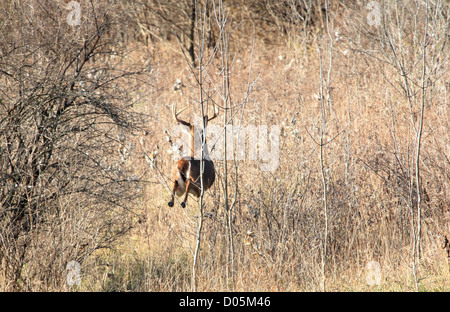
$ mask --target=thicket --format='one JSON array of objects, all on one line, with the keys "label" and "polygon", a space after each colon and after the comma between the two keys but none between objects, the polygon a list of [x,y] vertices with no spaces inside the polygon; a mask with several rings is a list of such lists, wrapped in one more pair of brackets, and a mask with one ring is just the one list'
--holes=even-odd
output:
[{"label": "thicket", "polygon": [[[449,5],[447,1],[309,1],[305,0],[261,1],[158,1],[154,0],[118,1],[78,1],[81,6],[80,25],[69,25],[67,3],[42,0],[25,1],[15,0],[0,4],[0,286],[5,290],[67,289],[67,264],[74,260],[82,265],[82,282],[78,289],[97,290],[354,290],[379,289],[395,290],[448,289],[449,213],[450,148],[448,99]],[[217,105],[220,116],[214,121],[225,129],[229,125],[280,126],[278,168],[263,173],[259,162],[238,159],[232,137],[220,149],[224,156],[215,162],[217,181],[198,203],[190,198],[188,208],[167,207],[168,185],[173,164],[174,138],[170,106],[189,107],[183,114],[194,116]],[[374,261],[379,264],[375,286],[366,279]]]}]

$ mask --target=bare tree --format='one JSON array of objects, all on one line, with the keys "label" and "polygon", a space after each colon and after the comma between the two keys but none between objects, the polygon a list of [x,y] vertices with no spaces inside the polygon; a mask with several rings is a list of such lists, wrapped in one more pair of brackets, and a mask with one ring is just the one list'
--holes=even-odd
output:
[{"label": "bare tree", "polygon": [[[411,264],[415,290],[419,289],[419,276],[421,253],[422,219],[423,210],[422,205],[422,196],[424,192],[421,173],[421,158],[422,140],[424,132],[424,116],[433,101],[433,96],[437,90],[436,83],[440,81],[448,69],[446,65],[446,52],[448,45],[448,30],[449,24],[447,18],[449,7],[445,1],[425,2],[414,1],[394,2],[384,1],[377,13],[379,17],[379,25],[366,26],[362,28],[362,34],[371,41],[371,49],[365,47],[359,51],[370,57],[374,61],[381,66],[389,66],[396,74],[392,76],[384,75],[385,79],[391,87],[394,96],[389,95],[389,99],[392,123],[393,154],[395,158],[393,177],[388,179],[390,183],[400,189],[400,196],[410,219],[410,227],[406,234],[411,243]],[[408,108],[408,131],[403,135],[407,139],[402,143],[397,132],[397,118],[394,114],[391,98],[401,97],[399,104],[404,103]]]},{"label": "bare tree", "polygon": [[70,26],[66,19],[68,12],[65,7],[53,1],[17,1],[1,3],[0,46],[0,167],[0,264],[13,289],[31,289],[61,285],[64,281],[66,263],[72,260],[81,262],[95,250],[107,247],[132,227],[135,215],[130,205],[138,193],[138,178],[125,162],[131,148],[127,137],[142,125],[143,117],[132,111],[133,99],[123,85],[141,77],[146,69],[125,63],[126,49],[117,36],[119,27],[127,21],[121,21],[113,2],[101,7],[91,1],[81,3],[80,25]]}]

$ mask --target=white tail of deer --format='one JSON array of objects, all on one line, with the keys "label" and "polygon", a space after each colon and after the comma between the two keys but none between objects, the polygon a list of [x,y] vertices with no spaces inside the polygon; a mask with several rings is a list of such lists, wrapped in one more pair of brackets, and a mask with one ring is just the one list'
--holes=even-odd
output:
[{"label": "white tail of deer", "polygon": [[[177,195],[179,197],[185,195],[181,205],[184,209],[189,194],[192,194],[197,197],[200,197],[201,193],[201,182],[200,175],[202,171],[201,168],[201,159],[194,159],[194,142],[195,132],[194,125],[178,118],[179,114],[187,108],[184,108],[177,113],[175,104],[172,108],[173,116],[175,121],[189,127],[191,138],[191,151],[190,156],[183,157],[178,160],[173,170],[171,185],[171,190],[172,192],[171,199],[168,203],[169,208],[174,206],[174,196]],[[215,179],[215,168],[212,160],[204,158],[203,161],[203,172],[202,176],[203,184],[203,189],[206,191],[211,187]],[[214,115],[210,118],[207,116],[203,116],[204,127],[210,121],[218,116],[218,109],[214,106]],[[201,147],[206,149],[206,139],[205,134],[201,131],[201,141],[205,145]]]}]

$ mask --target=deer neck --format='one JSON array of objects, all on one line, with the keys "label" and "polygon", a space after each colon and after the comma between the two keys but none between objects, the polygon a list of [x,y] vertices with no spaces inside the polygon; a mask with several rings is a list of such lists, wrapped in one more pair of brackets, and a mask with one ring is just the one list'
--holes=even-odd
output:
[{"label": "deer neck", "polygon": [[[197,155],[199,159],[203,157],[203,159],[210,160],[209,152],[207,144],[206,139],[204,136],[204,132],[201,128],[200,131],[195,131],[195,127],[193,125],[190,129],[191,143],[190,142],[191,149],[190,147],[191,151],[190,157],[194,160],[196,149],[200,153]],[[196,134],[198,138],[197,143],[200,148],[196,148],[195,142]],[[203,150],[203,155],[201,152],[202,148]]]},{"label": "deer neck", "polygon": [[195,149],[195,130],[194,126],[191,126],[190,129],[190,155],[191,159],[194,159]]}]

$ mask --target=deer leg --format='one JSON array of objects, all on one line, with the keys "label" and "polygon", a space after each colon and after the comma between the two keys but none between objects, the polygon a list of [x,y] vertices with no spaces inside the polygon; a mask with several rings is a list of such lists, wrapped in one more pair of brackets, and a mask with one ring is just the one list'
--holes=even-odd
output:
[{"label": "deer leg", "polygon": [[174,181],[172,191],[171,199],[168,203],[169,208],[174,206],[174,198],[175,192],[177,188],[178,184],[178,181]]},{"label": "deer leg", "polygon": [[169,208],[170,207],[173,207],[174,205],[174,196],[172,193],[171,199],[168,203]]},{"label": "deer leg", "polygon": [[182,209],[186,207],[186,203],[188,198],[189,192],[192,186],[191,185],[191,181],[189,178],[186,183],[186,191],[185,196],[183,202],[181,202]]},{"label": "deer leg", "polygon": [[171,199],[168,203],[169,208],[170,207],[173,207],[174,205],[174,196],[172,193]]}]

